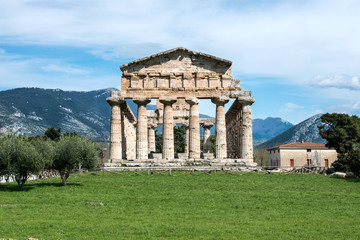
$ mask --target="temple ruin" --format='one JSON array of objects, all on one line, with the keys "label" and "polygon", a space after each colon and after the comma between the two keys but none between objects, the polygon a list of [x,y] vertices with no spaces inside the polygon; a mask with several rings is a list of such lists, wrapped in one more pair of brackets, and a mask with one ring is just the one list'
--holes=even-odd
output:
[{"label": "temple ruin", "polygon": [[[242,91],[240,84],[240,80],[231,78],[231,61],[203,53],[179,47],[130,62],[119,67],[122,71],[121,86],[121,91],[112,91],[107,101],[111,106],[111,120],[110,153],[109,165],[131,166],[131,164],[166,165],[176,164],[182,166],[190,163],[223,164],[253,164],[253,152],[251,106],[254,101],[250,91]],[[186,128],[185,147],[185,152],[174,155],[174,127],[180,124]],[[216,113],[216,118],[199,118],[199,99],[211,99]],[[162,124],[162,153],[155,153],[155,129]],[[215,153],[210,153],[210,128],[215,124]],[[132,99],[137,105],[137,118],[132,112],[125,99]],[[156,110],[147,110],[146,107],[152,99],[156,99]],[[235,100],[226,114],[225,105],[231,99]],[[201,149],[200,128],[203,128],[203,149]]]}]

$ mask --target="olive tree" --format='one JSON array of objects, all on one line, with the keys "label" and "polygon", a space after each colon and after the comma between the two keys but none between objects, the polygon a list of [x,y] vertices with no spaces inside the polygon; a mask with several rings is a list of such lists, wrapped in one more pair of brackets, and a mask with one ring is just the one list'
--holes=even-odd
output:
[{"label": "olive tree", "polygon": [[92,169],[96,166],[99,155],[98,146],[89,138],[83,138],[79,136],[75,135],[68,135],[60,138],[60,140],[56,143],[54,159],[53,168],[59,171],[63,185],[66,185],[68,177],[73,170],[80,164],[85,168]]},{"label": "olive tree", "polygon": [[18,184],[20,190],[23,190],[23,186],[26,181],[31,174],[36,174],[44,168],[45,163],[44,158],[30,142],[25,137],[19,136],[14,136],[9,135],[5,136],[2,136],[0,142],[0,154],[1,170],[2,174],[6,174],[9,176],[13,176],[15,180]]}]

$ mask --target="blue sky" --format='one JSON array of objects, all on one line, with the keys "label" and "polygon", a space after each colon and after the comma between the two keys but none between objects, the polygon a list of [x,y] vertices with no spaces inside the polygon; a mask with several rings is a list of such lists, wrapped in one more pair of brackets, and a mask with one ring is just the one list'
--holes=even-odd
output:
[{"label": "blue sky", "polygon": [[[62,0],[56,1],[34,0],[20,0],[14,1],[0,0],[0,90],[22,87],[58,88],[66,90],[80,90],[84,91],[110,87],[120,88],[121,73],[118,66],[135,59],[180,46],[210,54],[233,61],[232,76],[241,80],[241,85],[244,90],[251,90],[256,100],[253,106],[253,118],[280,117],[293,123],[298,123],[317,113],[332,112],[341,112],[360,115],[360,33],[358,29],[360,24],[360,1],[352,0],[337,1],[333,0],[255,1],[251,0],[225,1],[218,0],[198,1],[183,0],[179,1],[147,1],[143,0],[123,1],[108,0],[78,1]],[[209,101],[202,101],[199,108],[202,113],[214,116],[215,109]]]}]

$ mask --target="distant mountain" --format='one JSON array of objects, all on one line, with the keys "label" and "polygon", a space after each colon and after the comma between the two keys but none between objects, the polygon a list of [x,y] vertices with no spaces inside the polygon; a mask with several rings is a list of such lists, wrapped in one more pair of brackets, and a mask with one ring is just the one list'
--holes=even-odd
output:
[{"label": "distant mountain", "polygon": [[[0,91],[0,132],[5,132],[12,131],[19,134],[34,135],[42,135],[46,129],[50,127],[61,128],[63,132],[77,132],[84,136],[89,136],[100,141],[109,139],[111,109],[106,101],[106,97],[110,96],[110,92],[118,89],[110,88],[86,92],[78,91],[65,91],[58,89],[24,88],[18,88],[5,91]],[[279,118],[268,118],[264,120],[258,119],[253,119],[253,135],[254,141],[264,141],[291,127],[291,123],[285,121]],[[137,114],[137,106],[132,100],[127,100],[128,104],[136,117]],[[148,104],[147,110],[154,110],[157,106]],[[210,118],[210,116],[199,114],[200,118]],[[215,126],[211,130],[211,134],[215,134]],[[159,127],[159,133],[163,129]]]},{"label": "distant mountain", "polygon": [[[106,97],[110,97],[110,92],[118,89],[110,88],[86,92],[80,91],[65,91],[58,89],[24,88],[18,88],[5,91],[0,91],[0,132],[8,132],[12,131],[24,135],[42,135],[46,129],[50,127],[61,128],[63,132],[76,132],[84,136],[89,136],[98,141],[109,140],[110,131],[110,121],[111,109],[109,105],[106,101]],[[136,117],[137,114],[137,105],[131,100],[126,101]],[[151,110],[157,109],[155,105],[148,104],[146,109]],[[210,117],[200,113],[201,117]]]},{"label": "distant mountain", "polygon": [[254,141],[265,141],[270,139],[274,137],[287,130],[293,126],[293,124],[280,118],[275,118],[269,117],[265,119],[252,119],[253,137]]},{"label": "distant mountain", "polygon": [[57,128],[61,128],[63,132],[71,132],[75,131],[84,136],[90,136],[97,140],[109,138],[110,121],[109,123],[110,109],[108,103],[104,99],[110,95],[110,91],[115,90],[111,88],[87,92],[67,91],[63,91],[59,89],[23,88],[9,90],[0,92],[0,132],[13,131],[20,134],[35,135],[42,135],[47,128],[52,126]]},{"label": "distant mountain", "polygon": [[294,126],[284,132],[273,138],[263,143],[256,146],[257,149],[271,147],[283,144],[294,142],[299,142],[303,140],[306,142],[323,143],[323,144],[327,142],[319,136],[318,130],[318,126],[321,125],[321,120],[320,118],[322,114],[317,114]]}]

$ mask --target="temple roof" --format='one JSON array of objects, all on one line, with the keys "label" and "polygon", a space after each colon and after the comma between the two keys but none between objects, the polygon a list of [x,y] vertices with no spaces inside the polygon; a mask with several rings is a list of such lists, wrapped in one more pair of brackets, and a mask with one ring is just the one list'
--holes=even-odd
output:
[{"label": "temple roof", "polygon": [[193,51],[189,49],[182,47],[178,47],[176,48],[175,48],[165,51],[142,58],[138,59],[128,63],[121,65],[120,68],[123,72],[124,68],[126,68],[132,65],[140,63],[151,59],[154,58],[160,57],[177,51],[181,51],[189,53],[195,55],[203,57],[208,58],[221,62],[225,64],[230,65],[232,64],[232,62],[228,60],[213,56],[205,53]]}]

